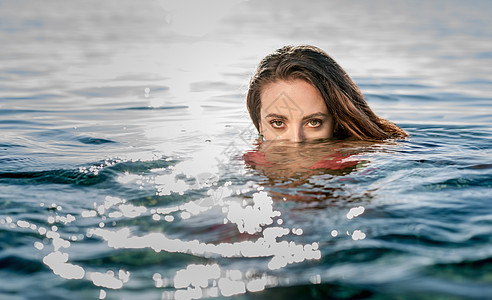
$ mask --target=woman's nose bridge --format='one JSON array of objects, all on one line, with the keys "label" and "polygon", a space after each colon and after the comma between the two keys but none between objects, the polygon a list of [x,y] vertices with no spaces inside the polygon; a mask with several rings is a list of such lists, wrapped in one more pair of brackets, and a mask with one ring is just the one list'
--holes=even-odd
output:
[{"label": "woman's nose bridge", "polygon": [[304,140],[304,136],[303,127],[301,126],[293,126],[292,128],[291,126],[290,139],[291,141],[296,142],[300,142]]}]

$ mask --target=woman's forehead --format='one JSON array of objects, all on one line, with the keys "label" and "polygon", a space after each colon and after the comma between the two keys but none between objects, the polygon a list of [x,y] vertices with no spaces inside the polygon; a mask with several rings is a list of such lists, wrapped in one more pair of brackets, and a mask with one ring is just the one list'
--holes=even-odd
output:
[{"label": "woman's forehead", "polygon": [[262,116],[273,114],[283,115],[290,118],[301,117],[315,113],[327,111],[326,105],[320,93],[315,87],[303,80],[296,79],[287,81],[281,80],[270,84],[264,87],[261,96],[261,112]]}]

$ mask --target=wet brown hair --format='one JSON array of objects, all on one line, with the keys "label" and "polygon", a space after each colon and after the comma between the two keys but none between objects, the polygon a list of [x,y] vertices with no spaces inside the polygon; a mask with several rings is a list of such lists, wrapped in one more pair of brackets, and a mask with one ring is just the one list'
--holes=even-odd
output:
[{"label": "wet brown hair", "polygon": [[260,63],[253,77],[251,78],[247,95],[247,105],[250,116],[255,126],[259,130],[262,89],[267,85],[282,80],[290,80],[299,79],[304,80],[317,88],[325,102],[329,113],[334,117],[334,128],[333,137],[342,139],[351,137],[361,140],[380,140],[392,138],[403,138],[408,136],[406,132],[396,125],[383,118],[378,117],[370,108],[358,87],[342,68],[327,54],[322,50],[316,47],[307,45],[299,46],[286,46],[265,57]]}]

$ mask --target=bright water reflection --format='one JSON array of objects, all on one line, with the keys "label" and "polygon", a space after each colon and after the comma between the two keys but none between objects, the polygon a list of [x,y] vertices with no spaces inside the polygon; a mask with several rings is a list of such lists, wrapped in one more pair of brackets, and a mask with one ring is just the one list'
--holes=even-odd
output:
[{"label": "bright water reflection", "polygon": [[[218,1],[213,5],[175,1],[95,1],[72,2],[0,1],[0,246],[0,299],[135,299],[191,299],[232,296],[277,299],[322,298],[485,298],[492,293],[490,275],[492,215],[490,204],[492,142],[490,44],[490,2],[426,1],[409,3],[405,1],[348,2],[312,1],[309,5],[296,1]],[[256,144],[256,134],[245,109],[244,96],[249,78],[260,58],[279,46],[309,42],[326,50],[352,75],[376,113],[399,124],[412,135],[408,140],[375,144],[340,141],[320,141],[302,145]]]},{"label": "bright water reflection", "polygon": [[[230,296],[250,292],[257,292],[277,285],[279,280],[276,276],[269,274],[267,270],[279,270],[289,265],[322,258],[319,245],[315,240],[294,238],[303,235],[303,228],[285,225],[280,211],[275,210],[274,202],[264,187],[252,182],[239,186],[222,179],[216,162],[207,165],[214,152],[212,147],[203,150],[196,152],[188,159],[180,162],[164,159],[162,167],[148,169],[145,173],[133,174],[127,171],[120,174],[116,179],[117,183],[135,190],[152,189],[156,195],[166,197],[171,195],[182,196],[196,190],[206,190],[207,196],[173,205],[147,207],[130,203],[126,199],[109,195],[104,197],[104,202],[93,202],[93,207],[77,214],[63,213],[63,207],[55,202],[49,204],[41,203],[41,207],[48,206],[48,210],[53,212],[45,221],[47,227],[39,226],[34,222],[8,217],[0,219],[0,223],[11,229],[29,230],[39,237],[33,246],[44,253],[43,263],[51,269],[55,275],[72,280],[87,280],[102,288],[100,298],[104,298],[108,289],[120,289],[131,280],[131,270],[123,269],[94,270],[71,261],[70,254],[72,245],[102,239],[111,249],[151,249],[157,253],[182,253],[217,261],[213,264],[189,264],[183,269],[177,270],[174,276],[157,272],[152,275],[156,288],[174,286],[175,291],[165,291],[162,298],[193,299],[204,297]],[[177,238],[170,234],[153,230],[147,233],[137,224],[191,222],[203,215],[214,220],[223,220],[222,224],[215,223],[209,230],[219,230],[237,231],[240,240],[235,242],[218,241],[210,242],[187,238]],[[332,148],[312,144],[307,152],[287,147],[283,155],[289,155],[288,162],[302,158],[306,161],[327,160],[326,155],[309,153],[314,149],[326,149],[336,161],[318,168],[338,170],[343,167],[350,168],[353,164],[345,166]],[[258,260],[249,270],[231,269],[226,265],[222,266],[220,261],[225,258],[255,259],[264,258],[265,267],[258,267]],[[78,169],[78,173],[101,177],[108,168],[119,164],[115,162],[107,162],[96,167]],[[364,206],[350,208],[346,214],[349,221],[364,213]],[[71,227],[86,228],[86,234],[70,234],[58,230]],[[349,234],[353,240],[363,240],[366,235],[359,229]],[[260,151],[280,155],[275,145]],[[123,225],[132,219],[140,220],[132,226]],[[319,274],[312,281],[320,283]]]}]

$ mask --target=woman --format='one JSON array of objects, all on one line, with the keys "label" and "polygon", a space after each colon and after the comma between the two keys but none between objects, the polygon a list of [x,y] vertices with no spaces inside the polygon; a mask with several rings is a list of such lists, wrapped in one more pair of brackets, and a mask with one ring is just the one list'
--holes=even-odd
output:
[{"label": "woman", "polygon": [[262,139],[269,141],[274,140],[288,140],[294,142],[301,142],[309,140],[330,138],[343,139],[348,138],[367,141],[403,138],[407,136],[406,132],[396,125],[378,116],[370,109],[358,87],[347,74],[330,56],[320,49],[313,46],[305,45],[303,46],[286,46],[265,57],[260,63],[255,74],[251,79],[247,96],[247,105],[250,116]]},{"label": "woman", "polygon": [[265,57],[260,63],[250,82],[247,98],[247,107],[252,120],[260,135],[258,149],[245,153],[244,158],[247,165],[267,175],[270,184],[280,187],[288,187],[299,186],[304,183],[314,174],[323,174],[327,172],[333,175],[347,174],[365,165],[367,161],[360,161],[356,154],[371,151],[371,145],[376,141],[400,139],[407,137],[407,133],[396,125],[376,115],[368,105],[358,87],[340,66],[327,54],[317,47],[305,45],[303,46],[286,46]]}]

